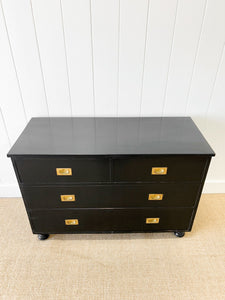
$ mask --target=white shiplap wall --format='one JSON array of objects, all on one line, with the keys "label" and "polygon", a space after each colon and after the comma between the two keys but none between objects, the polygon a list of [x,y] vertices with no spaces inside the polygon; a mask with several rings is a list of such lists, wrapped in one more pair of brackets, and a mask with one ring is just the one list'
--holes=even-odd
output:
[{"label": "white shiplap wall", "polygon": [[225,46],[225,0],[219,0],[58,0],[0,0],[0,159],[0,196],[15,196],[19,193],[10,160],[5,155],[31,117],[36,116],[179,116],[191,115],[218,155],[212,163],[205,188],[205,192],[225,192],[225,176],[224,172],[225,158]]}]

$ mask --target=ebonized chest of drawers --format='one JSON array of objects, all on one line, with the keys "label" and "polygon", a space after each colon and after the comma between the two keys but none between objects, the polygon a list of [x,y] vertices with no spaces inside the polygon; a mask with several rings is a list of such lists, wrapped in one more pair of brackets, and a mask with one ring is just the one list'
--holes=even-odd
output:
[{"label": "ebonized chest of drawers", "polygon": [[51,234],[63,233],[132,232],[142,232],[171,231],[181,238],[185,231],[191,230],[211,158],[215,154],[191,119],[187,117],[153,117],[149,118],[32,118],[8,154],[13,164],[33,233],[39,235],[39,239],[45,239]]}]

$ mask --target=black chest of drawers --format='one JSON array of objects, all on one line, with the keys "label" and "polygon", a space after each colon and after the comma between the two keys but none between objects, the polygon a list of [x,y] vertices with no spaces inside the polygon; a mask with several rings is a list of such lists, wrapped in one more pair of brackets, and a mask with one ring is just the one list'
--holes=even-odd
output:
[{"label": "black chest of drawers", "polygon": [[191,119],[187,117],[153,117],[149,118],[32,118],[8,154],[12,160],[33,233],[38,234],[40,239],[46,239],[49,234],[64,233],[129,232],[143,232],[172,231],[179,237],[183,236],[185,231],[191,230],[210,161],[215,154]]}]

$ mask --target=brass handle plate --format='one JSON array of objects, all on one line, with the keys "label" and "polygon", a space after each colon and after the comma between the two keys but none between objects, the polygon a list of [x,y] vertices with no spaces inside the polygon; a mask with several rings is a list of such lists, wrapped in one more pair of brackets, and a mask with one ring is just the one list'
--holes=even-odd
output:
[{"label": "brass handle plate", "polygon": [[149,194],[148,199],[149,200],[162,200],[163,198],[163,194]]},{"label": "brass handle plate", "polygon": [[64,202],[70,202],[75,201],[75,195],[60,195],[61,201]]},{"label": "brass handle plate", "polygon": [[146,224],[155,224],[159,223],[160,218],[146,218]]},{"label": "brass handle plate", "polygon": [[65,225],[79,225],[79,223],[78,219],[66,219],[65,221]]},{"label": "brass handle plate", "polygon": [[56,168],[56,172],[57,176],[68,176],[72,175],[72,169],[70,168]]},{"label": "brass handle plate", "polygon": [[169,168],[165,167],[153,167],[152,169],[152,173],[150,174],[155,175],[166,175],[167,173],[167,169]]}]

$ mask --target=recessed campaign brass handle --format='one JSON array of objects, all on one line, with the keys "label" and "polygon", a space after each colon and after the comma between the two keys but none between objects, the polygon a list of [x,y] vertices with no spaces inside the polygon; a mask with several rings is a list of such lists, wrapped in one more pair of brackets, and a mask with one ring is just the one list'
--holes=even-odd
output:
[{"label": "recessed campaign brass handle", "polygon": [[70,202],[75,201],[75,195],[60,195],[61,201],[64,202]]},{"label": "recessed campaign brass handle", "polygon": [[56,168],[57,177],[58,176],[68,176],[72,175],[72,169],[70,168]]},{"label": "recessed campaign brass handle", "polygon": [[152,175],[166,175],[167,173],[167,167],[153,167],[152,170]]},{"label": "recessed campaign brass handle", "polygon": [[65,225],[79,225],[79,223],[78,219],[66,219],[65,221]]},{"label": "recessed campaign brass handle", "polygon": [[160,218],[146,218],[146,224],[155,224],[159,223]]},{"label": "recessed campaign brass handle", "polygon": [[163,198],[163,194],[149,194],[148,200],[162,200]]}]

